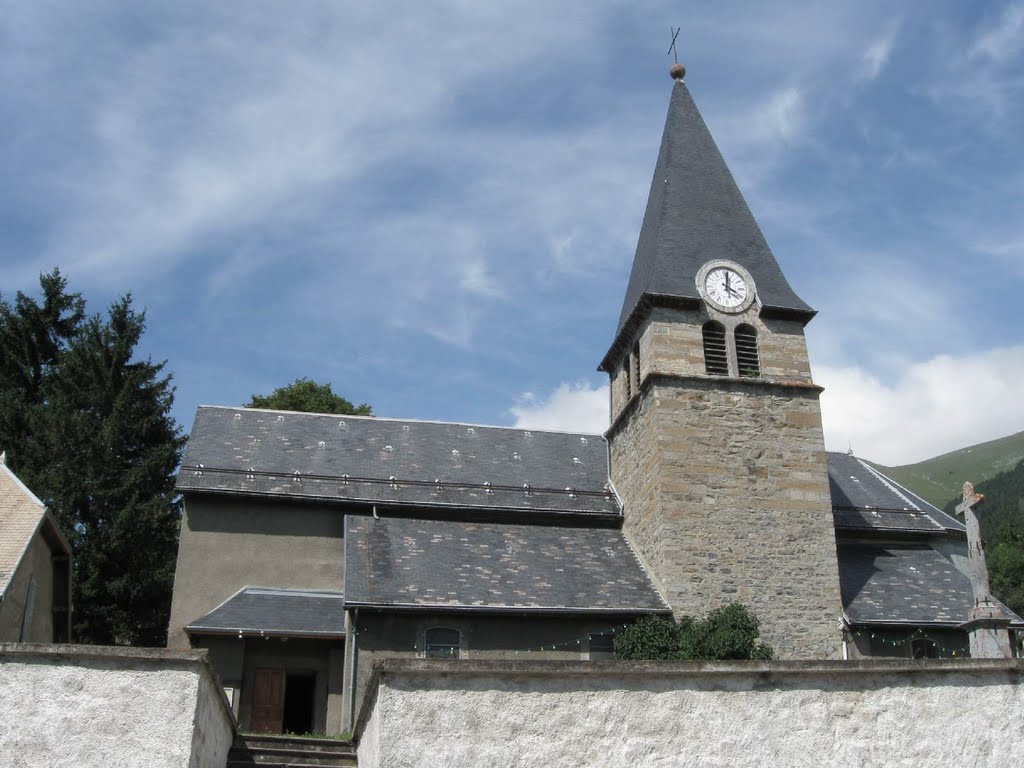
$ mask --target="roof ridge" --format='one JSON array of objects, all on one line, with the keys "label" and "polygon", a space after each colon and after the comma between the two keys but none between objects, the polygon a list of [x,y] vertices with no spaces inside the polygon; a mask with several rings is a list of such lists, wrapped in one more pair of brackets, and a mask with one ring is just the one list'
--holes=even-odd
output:
[{"label": "roof ridge", "polygon": [[491,429],[496,430],[565,435],[606,440],[602,433],[513,426],[507,426],[458,421],[449,421],[429,419],[354,415],[296,411],[277,409],[252,408],[244,406],[231,406],[200,404],[196,411],[205,409],[228,410],[242,412],[270,413],[311,417],[321,417],[358,420],[373,423],[385,422],[394,423],[434,424],[442,426],[463,426],[469,428]]}]

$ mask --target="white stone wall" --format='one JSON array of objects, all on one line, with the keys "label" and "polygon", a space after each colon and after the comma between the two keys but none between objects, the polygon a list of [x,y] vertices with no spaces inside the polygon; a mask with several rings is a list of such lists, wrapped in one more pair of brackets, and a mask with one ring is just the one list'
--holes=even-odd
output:
[{"label": "white stone wall", "polygon": [[131,768],[223,768],[235,730],[221,691],[201,654],[134,649],[62,646],[0,645],[0,768]]},{"label": "white stone wall", "polygon": [[1024,694],[1021,685],[1023,667],[1019,662],[984,661],[874,662],[794,662],[669,665],[655,664],[521,663],[501,666],[466,663],[387,662],[378,676],[377,696],[363,712],[359,768],[396,768],[407,766],[680,766],[736,768],[743,766],[890,766],[1018,766],[1024,751]]}]

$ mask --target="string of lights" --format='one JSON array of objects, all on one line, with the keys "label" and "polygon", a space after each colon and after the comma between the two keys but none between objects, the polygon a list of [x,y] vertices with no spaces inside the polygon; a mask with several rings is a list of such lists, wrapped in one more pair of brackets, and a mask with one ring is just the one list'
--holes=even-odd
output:
[{"label": "string of lights", "polygon": [[[533,648],[512,650],[508,650],[515,655],[563,650],[575,647],[582,649],[587,647],[591,638],[595,636],[612,637],[632,624],[625,623],[617,626],[599,631],[589,632],[581,637],[555,643],[546,644]],[[413,645],[412,650],[418,653],[423,651],[422,645],[418,642]],[[357,638],[362,634],[357,631],[354,636]]]},{"label": "string of lights", "polygon": [[924,639],[931,643],[943,653],[955,657],[969,657],[969,646],[949,647],[939,640],[927,634],[924,628],[918,626],[907,636],[900,638],[893,638],[891,631],[861,629],[849,630],[854,637],[862,637],[866,636],[885,645],[893,647],[904,646],[918,639]]}]

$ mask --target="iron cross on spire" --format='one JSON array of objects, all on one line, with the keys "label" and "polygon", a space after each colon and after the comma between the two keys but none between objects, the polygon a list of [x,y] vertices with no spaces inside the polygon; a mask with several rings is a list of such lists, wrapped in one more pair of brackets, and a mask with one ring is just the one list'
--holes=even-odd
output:
[{"label": "iron cross on spire", "polygon": [[680,81],[685,75],[685,69],[678,61],[676,45],[676,41],[681,28],[675,28],[669,27],[672,35],[671,43],[667,53],[672,54],[675,62],[670,68],[670,76],[675,80]]},{"label": "iron cross on spire", "polygon": [[670,46],[666,55],[673,54],[675,63],[678,64],[678,61],[676,45],[676,40],[681,28],[673,29],[670,25],[670,31],[672,36]]}]

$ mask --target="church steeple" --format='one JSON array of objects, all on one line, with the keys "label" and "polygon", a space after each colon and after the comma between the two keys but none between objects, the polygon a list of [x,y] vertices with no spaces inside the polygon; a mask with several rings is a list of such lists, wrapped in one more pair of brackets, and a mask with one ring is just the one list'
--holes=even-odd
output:
[{"label": "church steeple", "polygon": [[837,624],[841,611],[835,542],[817,388],[811,374],[803,328],[815,312],[791,290],[682,80],[682,66],[678,67],[650,195],[615,338],[600,367],[610,374],[612,423],[608,431],[611,476],[623,504],[624,530],[677,615],[702,615],[733,600],[748,604],[760,618],[764,635],[781,658],[826,658],[840,646]]},{"label": "church steeple", "polygon": [[[728,260],[745,268],[752,277],[763,312],[807,322],[815,313],[792,289],[782,272],[680,75],[675,79],[654,176],[613,344],[599,369],[608,371],[628,342],[623,331],[636,328],[652,306],[697,306],[701,300],[695,279],[702,265],[712,260]],[[672,75],[681,74],[681,65]]]}]

